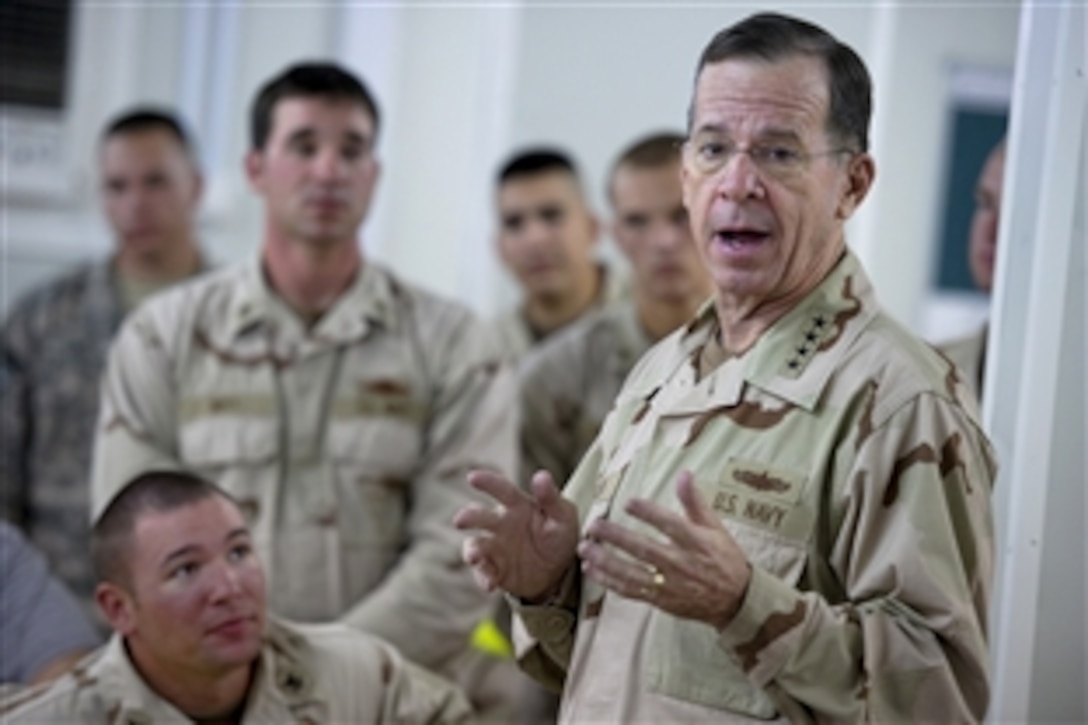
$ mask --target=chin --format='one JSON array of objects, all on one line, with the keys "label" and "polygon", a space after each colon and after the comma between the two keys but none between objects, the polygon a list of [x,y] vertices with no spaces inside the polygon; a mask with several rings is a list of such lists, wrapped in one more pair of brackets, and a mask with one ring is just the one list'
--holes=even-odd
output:
[{"label": "chin", "polygon": [[230,668],[248,665],[259,658],[261,649],[261,637],[256,637],[251,640],[218,646],[208,657],[223,667]]}]

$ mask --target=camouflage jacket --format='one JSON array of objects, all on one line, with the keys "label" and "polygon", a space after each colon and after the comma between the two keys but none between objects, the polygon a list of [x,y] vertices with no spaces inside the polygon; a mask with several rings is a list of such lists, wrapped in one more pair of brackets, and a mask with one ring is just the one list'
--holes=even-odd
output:
[{"label": "camouflage jacket", "polygon": [[366,264],[352,285],[310,330],[268,287],[257,263],[220,271],[169,291],[139,308],[123,325],[108,359],[94,459],[92,501],[96,517],[122,485],[144,470],[182,466],[213,480],[234,496],[249,517],[257,550],[267,566],[269,599],[273,612],[302,622],[338,619],[388,640],[412,660],[443,671],[468,648],[469,634],[495,601],[478,588],[460,558],[461,533],[452,526],[454,512],[479,496],[465,481],[468,469],[487,466],[512,475],[516,465],[516,406],[513,374],[502,366],[487,329],[460,306],[404,284],[376,264]]},{"label": "camouflage jacket", "polygon": [[109,344],[123,317],[122,303],[109,260],[79,268],[32,292],[15,306],[2,328],[3,361],[0,370],[0,446],[0,502],[3,516],[22,528],[37,549],[45,554],[56,574],[84,604],[90,602],[95,582],[88,551],[89,476],[93,435],[98,408],[99,384]]},{"label": "camouflage jacket", "polygon": [[664,722],[730,720],[965,722],[982,719],[989,699],[986,627],[993,566],[993,536],[990,492],[996,468],[990,444],[980,429],[974,403],[956,369],[881,311],[858,260],[848,253],[817,289],[767,331],[751,349],[697,380],[692,362],[717,326],[710,304],[691,324],[654,347],[636,366],[597,440],[563,493],[578,505],[584,525],[602,515],[641,531],[648,529],[623,511],[627,499],[647,497],[678,511],[675,477],[686,469],[748,557],[753,574],[739,613],[721,631],[606,592],[571,570],[562,595],[552,606],[519,608],[532,640],[519,643],[523,666],[542,679],[565,683],[561,722]]},{"label": "camouflage jacket", "polygon": [[[523,308],[519,306],[498,317],[492,324],[502,350],[508,361],[517,363],[535,346],[540,344],[547,336],[541,337],[536,334],[530,324]],[[629,293],[628,285],[615,271],[601,265],[601,288],[597,298],[586,314],[627,297]],[[560,329],[565,329],[571,324],[582,318],[580,317]],[[550,334],[556,334],[558,329]]]},{"label": "camouflage jacket", "polygon": [[638,360],[650,348],[651,343],[638,320],[634,301],[621,300],[587,316],[530,352],[519,367],[519,388],[522,418],[521,439],[522,483],[526,484],[533,473],[540,469],[548,470],[559,485],[565,484],[594,440],[625,379]]},{"label": "camouflage jacket", "polygon": [[[470,712],[461,694],[449,683],[403,660],[393,647],[377,639],[336,624],[307,626],[270,622],[262,649],[258,670],[247,699],[241,723],[362,723],[417,724],[470,722]],[[108,644],[82,661],[72,672],[47,686],[26,690],[0,699],[0,718],[5,724],[81,722],[144,725],[189,723],[193,721],[150,688],[130,661],[120,635],[115,635]]]}]

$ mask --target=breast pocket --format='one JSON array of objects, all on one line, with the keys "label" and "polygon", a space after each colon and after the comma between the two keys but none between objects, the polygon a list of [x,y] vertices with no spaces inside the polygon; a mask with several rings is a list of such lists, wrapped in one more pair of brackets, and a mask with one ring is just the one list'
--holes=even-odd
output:
[{"label": "breast pocket", "polygon": [[278,448],[278,431],[276,401],[273,396],[265,394],[218,392],[181,398],[179,409],[179,454],[184,463],[197,472],[217,478],[227,469],[266,465],[275,460]]},{"label": "breast pocket", "polygon": [[[806,480],[803,474],[781,470],[758,463],[732,459],[720,473],[699,476],[696,482],[703,495],[712,505],[751,563],[792,586],[799,582],[805,569],[814,517],[803,496]],[[649,688],[660,694],[759,719],[773,719],[779,714],[771,698],[748,678],[735,655],[718,644],[718,633],[708,625],[675,617],[654,609],[649,626],[652,657],[647,671]]]},{"label": "breast pocket", "polygon": [[271,524],[268,514],[274,505],[275,495],[274,489],[279,447],[279,429],[275,397],[266,394],[245,392],[215,391],[188,395],[179,401],[179,453],[181,461],[191,471],[212,482],[234,497],[258,540],[271,540],[271,534],[266,528]]},{"label": "breast pocket", "polygon": [[352,522],[341,531],[346,543],[371,547],[396,548],[404,543],[411,484],[420,467],[427,417],[425,405],[411,394],[407,386],[370,381],[360,384],[352,394],[337,400],[334,404],[326,435],[326,454],[335,478],[340,515]]}]

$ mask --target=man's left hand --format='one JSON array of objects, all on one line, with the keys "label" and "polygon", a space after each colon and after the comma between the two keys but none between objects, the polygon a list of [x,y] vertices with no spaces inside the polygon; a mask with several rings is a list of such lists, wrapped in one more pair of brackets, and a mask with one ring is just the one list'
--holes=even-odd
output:
[{"label": "man's left hand", "polygon": [[664,535],[665,541],[647,536],[607,520],[597,520],[591,524],[578,548],[584,573],[608,589],[628,598],[639,599],[678,617],[703,621],[720,630],[730,622],[741,606],[750,578],[750,568],[744,553],[696,487],[691,473],[685,472],[678,477],[677,494],[683,509],[683,516],[643,499],[631,499],[624,508],[628,514],[652,526]]}]

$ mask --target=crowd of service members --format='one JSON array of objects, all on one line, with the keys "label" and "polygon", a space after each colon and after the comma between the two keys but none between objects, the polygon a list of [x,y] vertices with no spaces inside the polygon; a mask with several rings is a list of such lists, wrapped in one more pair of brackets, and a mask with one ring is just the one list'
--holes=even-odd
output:
[{"label": "crowd of service members", "polygon": [[[196,216],[204,183],[187,126],[168,108],[133,107],[105,125],[97,147],[102,210],[117,240],[114,251],[34,290],[15,305],[3,326],[0,564],[0,717],[6,722],[631,722],[889,720],[979,721],[989,702],[986,617],[993,571],[992,485],[996,460],[978,419],[985,331],[937,351],[888,316],[844,237],[844,224],[864,201],[876,172],[867,144],[872,92],[867,69],[852,49],[805,20],[763,12],[714,34],[698,62],[688,128],[620,142],[606,180],[610,236],[629,263],[625,279],[598,259],[601,228],[574,160],[560,148],[519,148],[496,170],[494,195],[496,251],[524,293],[520,305],[489,323],[362,255],[358,235],[380,175],[375,143],[386,120],[363,80],[333,63],[294,64],[268,79],[251,103],[245,172],[264,209],[259,255],[245,264],[222,267],[199,241]],[[980,288],[992,279],[1004,149],[997,148],[980,175],[969,260]]]}]

